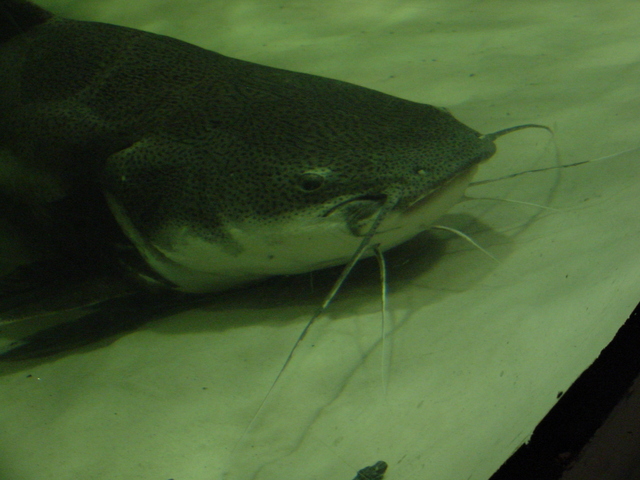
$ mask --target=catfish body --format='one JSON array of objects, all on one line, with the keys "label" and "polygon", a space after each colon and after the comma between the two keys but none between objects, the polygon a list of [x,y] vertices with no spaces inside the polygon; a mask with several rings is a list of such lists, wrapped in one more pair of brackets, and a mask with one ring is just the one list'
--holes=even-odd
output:
[{"label": "catfish body", "polygon": [[356,260],[373,237],[383,250],[405,241],[424,229],[458,200],[474,173],[475,166],[495,153],[494,136],[482,135],[459,122],[443,109],[404,100],[341,81],[262,66],[227,57],[171,38],[107,24],[61,19],[25,0],[0,0],[0,223],[33,254],[34,263],[0,279],[0,318],[6,322],[25,317],[23,306],[48,300],[42,310],[60,311],[61,284],[68,284],[87,298],[72,295],[68,303],[88,305],[79,321],[31,335],[0,354],[0,359],[16,359],[50,354],[129,328],[172,309],[193,305],[181,292],[205,292],[224,289],[271,275],[297,273]]},{"label": "catfish body", "polygon": [[[461,123],[443,109],[398,98],[342,81],[272,68],[230,58],[172,38],[108,24],[63,19],[24,1],[3,0],[0,4],[13,21],[5,21],[0,48],[0,199],[13,214],[13,223],[42,250],[69,258],[90,258],[123,241],[122,230],[144,260],[134,268],[186,292],[219,289],[274,274],[296,273],[345,262],[375,213],[389,198],[391,189],[398,191],[392,211],[399,214],[495,153],[494,142]],[[386,249],[426,228],[417,226],[383,244]]]}]

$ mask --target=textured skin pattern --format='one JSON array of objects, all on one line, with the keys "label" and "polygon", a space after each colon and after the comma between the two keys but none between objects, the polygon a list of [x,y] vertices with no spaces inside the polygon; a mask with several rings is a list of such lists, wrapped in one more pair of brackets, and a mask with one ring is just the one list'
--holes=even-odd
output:
[{"label": "textured skin pattern", "polygon": [[[383,199],[390,187],[404,186],[404,195],[395,208],[399,209],[495,153],[495,145],[442,109],[404,100],[341,81],[267,67],[234,59],[170,38],[107,24],[68,20],[14,8],[25,3],[1,0],[0,6],[12,6],[14,18],[23,31],[0,43],[0,201],[27,206],[40,229],[78,229],[76,217],[95,207],[102,213],[103,192],[109,192],[144,238],[161,245],[166,227],[187,227],[209,241],[224,241],[226,224],[241,221],[260,224],[297,216],[305,209],[317,207],[317,215],[326,215],[331,208],[357,197]],[[85,205],[80,214],[71,210],[69,221],[48,209],[70,199]],[[352,214],[361,217],[371,216],[373,210]]]}]

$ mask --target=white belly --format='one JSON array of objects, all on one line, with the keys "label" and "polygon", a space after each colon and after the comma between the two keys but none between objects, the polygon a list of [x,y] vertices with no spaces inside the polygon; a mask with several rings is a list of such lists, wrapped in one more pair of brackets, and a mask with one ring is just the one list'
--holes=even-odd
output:
[{"label": "white belly", "polygon": [[[339,214],[320,218],[316,214],[302,215],[293,220],[260,224],[249,222],[229,224],[225,230],[239,247],[237,251],[232,251],[225,245],[210,242],[194,234],[188,226],[164,232],[163,238],[170,238],[171,250],[147,242],[132,225],[115,199],[108,198],[111,208],[124,231],[136,246],[151,268],[186,292],[200,293],[227,289],[274,275],[297,274],[346,263],[362,241],[362,237],[356,237],[348,229],[343,218]],[[387,250],[408,240],[426,229],[460,200],[476,171],[475,167],[456,178],[426,199],[405,212],[390,212],[384,219],[371,243],[380,244],[381,250]]]}]

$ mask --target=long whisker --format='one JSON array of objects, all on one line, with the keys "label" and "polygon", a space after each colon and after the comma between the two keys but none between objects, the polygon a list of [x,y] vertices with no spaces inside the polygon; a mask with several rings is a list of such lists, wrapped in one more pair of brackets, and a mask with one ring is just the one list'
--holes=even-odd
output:
[{"label": "long whisker", "polygon": [[481,251],[495,261],[499,263],[498,259],[488,251],[480,245],[472,238],[468,235],[456,229],[449,227],[441,225],[431,225],[430,229],[431,228],[438,229],[450,232],[455,234],[470,243]]},{"label": "long whisker", "polygon": [[486,197],[477,197],[464,195],[460,200],[460,202],[469,201],[478,201],[476,200],[484,201],[482,200],[491,201],[497,201],[522,205],[538,208],[550,211],[558,212],[563,211],[556,208],[550,207],[535,203],[531,202],[522,201],[511,199],[498,198]]},{"label": "long whisker", "polygon": [[635,147],[624,151],[594,159],[586,160],[569,164],[542,168],[524,171],[497,178],[478,181],[470,183],[470,187],[487,184],[512,178],[527,174],[543,172],[553,170],[568,168],[607,160],[621,155],[639,150],[639,147]]},{"label": "long whisker", "polygon": [[379,244],[372,246],[379,266],[381,287],[381,378],[383,389],[384,398],[387,398],[388,377],[387,364],[387,351],[386,338],[388,317],[387,304],[387,282],[386,265],[384,257]]},{"label": "long whisker", "polygon": [[385,202],[380,209],[367,233],[333,285],[331,289],[318,309],[309,320],[291,349],[283,365],[272,383],[249,424],[240,438],[234,447],[234,451],[252,428],[276,385],[290,363],[298,347],[305,337],[315,321],[327,308],[350,273],[355,265],[370,246],[371,239],[376,233],[381,223],[398,202],[402,194],[402,189],[398,186],[389,193]]},{"label": "long whisker", "polygon": [[495,132],[487,134],[481,135],[479,138],[482,140],[488,140],[492,142],[496,140],[497,138],[510,133],[524,129],[531,128],[537,128],[544,129],[553,134],[553,130],[547,126],[538,124],[524,124],[508,128]]}]

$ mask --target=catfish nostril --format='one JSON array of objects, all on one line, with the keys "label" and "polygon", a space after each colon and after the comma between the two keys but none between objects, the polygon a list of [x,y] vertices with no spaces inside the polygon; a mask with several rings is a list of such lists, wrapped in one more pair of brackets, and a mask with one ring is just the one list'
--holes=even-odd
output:
[{"label": "catfish nostril", "polygon": [[298,185],[300,189],[306,192],[311,192],[317,190],[323,186],[325,181],[324,177],[320,175],[312,173],[305,173],[300,176]]}]

